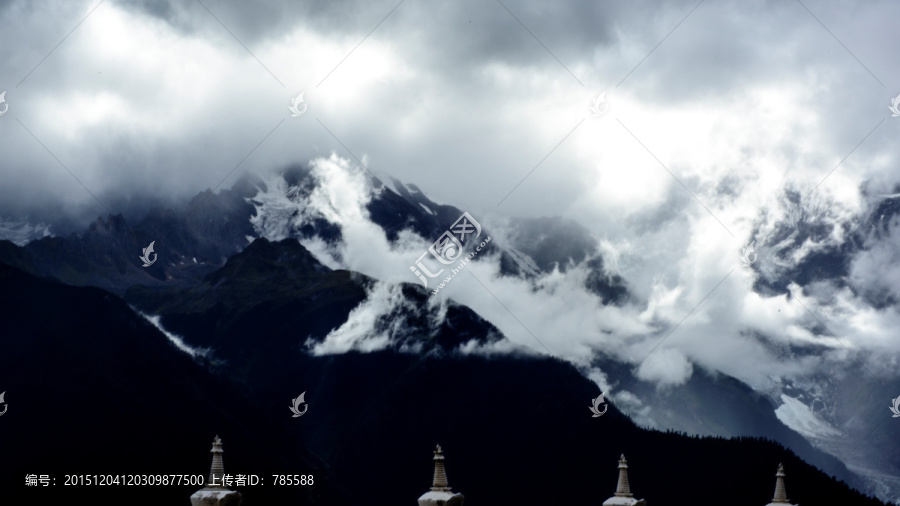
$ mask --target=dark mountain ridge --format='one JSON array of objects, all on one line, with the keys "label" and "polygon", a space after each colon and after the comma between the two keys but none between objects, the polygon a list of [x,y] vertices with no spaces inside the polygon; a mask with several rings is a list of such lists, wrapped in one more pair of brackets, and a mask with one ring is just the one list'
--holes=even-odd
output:
[{"label": "dark mountain ridge", "polygon": [[[252,266],[285,255],[304,257],[291,252],[303,247],[289,240],[272,243],[260,238],[226,264],[227,277],[213,272],[204,283],[191,289],[155,294],[128,292],[132,302],[148,311],[162,313],[162,324],[193,345],[213,346],[215,354],[227,361],[222,371],[247,385],[271,417],[283,416],[286,431],[291,426],[285,401],[305,390],[311,411],[303,435],[305,444],[326,459],[340,476],[352,481],[355,493],[387,501],[404,488],[411,498],[422,486],[390,478],[429,474],[426,449],[440,442],[447,452],[458,447],[453,485],[482,504],[511,503],[582,502],[596,494],[597,462],[615,462],[618,453],[625,452],[632,463],[645,458],[646,479],[654,484],[643,496],[670,504],[698,504],[691,497],[693,470],[688,469],[671,455],[695,455],[686,441],[702,441],[704,457],[717,462],[715,471],[703,471],[717,483],[707,505],[723,497],[768,498],[770,485],[754,493],[742,480],[747,476],[766,476],[771,481],[771,470],[750,472],[751,462],[770,452],[812,470],[791,452],[771,443],[762,444],[745,457],[741,445],[730,439],[691,439],[669,434],[671,441],[636,426],[613,406],[601,420],[590,418],[589,399],[597,395],[596,386],[565,361],[522,353],[478,354],[462,352],[460,346],[473,338],[481,344],[496,343],[496,329],[478,334],[477,328],[490,325],[460,306],[461,317],[447,318],[447,331],[407,324],[402,327],[417,329],[380,351],[311,356],[303,345],[307,335],[318,342],[330,328],[338,327],[348,316],[306,310],[310,301],[302,288],[344,271],[323,271],[320,266],[306,264],[306,277],[294,277],[299,267],[285,264],[282,274],[260,278]],[[295,297],[298,310],[268,312],[265,318],[252,318],[257,325],[251,339],[247,333],[247,315],[274,302],[237,295],[256,282],[260,290],[280,293],[280,304],[294,304],[284,299]],[[402,288],[408,302],[427,315],[425,291],[414,284]],[[223,312],[216,319],[220,345],[206,340],[209,333],[201,321],[205,312]],[[341,291],[317,290],[317,304]],[[270,286],[268,279],[281,279],[295,291]],[[376,472],[372,467],[372,455],[384,455],[387,447],[392,457],[379,459]],[[238,301],[238,306],[222,309],[211,301]],[[412,341],[422,345],[416,353],[402,352]],[[359,280],[340,278],[349,285],[368,282],[359,274]],[[553,477],[554,484],[540,485],[541,477]],[[242,315],[223,325],[225,314]],[[187,314],[183,309],[204,300]],[[536,484],[524,491],[520,483]],[[157,301],[157,305],[143,305],[142,301]],[[213,279],[228,279],[213,286]],[[230,343],[244,343],[244,350]]]},{"label": "dark mountain ridge", "polygon": [[[23,248],[0,240],[0,259],[35,275],[79,286],[99,286],[122,296],[145,311],[161,315],[163,326],[196,346],[213,346],[216,358],[227,361],[225,369],[212,368],[235,382],[251,396],[270,396],[272,416],[278,417],[286,394],[296,398],[297,392],[269,390],[287,379],[296,359],[309,354],[309,348],[346,322],[351,312],[366,300],[377,281],[349,271],[316,271],[323,268],[305,249],[288,239],[266,254],[264,238],[252,241],[261,248],[242,258],[256,232],[249,221],[256,213],[253,197],[267,189],[263,181],[245,176],[230,190],[200,193],[183,213],[157,209],[132,228],[118,215],[100,219],[81,237],[47,238],[29,243]],[[823,469],[851,482],[853,475],[801,441],[774,418],[771,402],[761,402],[759,395],[732,378],[697,374],[687,389],[667,399],[636,381],[627,369],[603,363],[612,380],[621,382],[674,415],[664,421],[702,434],[763,435],[777,439]],[[513,251],[490,244],[489,254],[500,254],[504,275],[528,277],[555,268],[565,271],[571,263],[592,262],[597,278],[593,291],[612,303],[628,295],[624,282],[604,275],[602,260],[592,252],[583,230],[552,219],[519,222]],[[499,333],[467,308],[449,303],[442,325],[432,323],[439,309],[428,307],[426,294],[412,285],[401,285],[400,303],[378,318],[373,333],[384,333],[395,326],[406,330],[392,335],[395,348],[363,357],[396,353],[404,344],[425,346],[419,352],[446,356],[462,342],[497,343]],[[395,181],[396,192],[376,181],[374,186],[382,191],[366,205],[372,220],[382,228],[388,238],[395,241],[400,230],[412,230],[424,237],[437,237],[463,212],[458,208],[435,204],[414,188]],[[313,219],[296,230],[299,237],[317,237],[332,243],[341,239],[341,229],[323,219]],[[283,176],[300,195],[311,192],[314,184],[307,169],[292,168]],[[161,260],[148,268],[142,268],[136,254],[154,240]],[[724,394],[736,411],[726,413],[708,401]],[[569,247],[560,248],[559,240],[574,237]],[[256,335],[273,336],[259,347]],[[343,360],[334,356],[316,358]]]},{"label": "dark mountain ridge", "polygon": [[[225,441],[227,472],[248,474],[283,473],[290,471],[316,474],[322,485],[314,490],[251,487],[244,491],[247,502],[257,504],[286,499],[303,504],[354,504],[332,478],[327,465],[303,447],[291,432],[274,433],[263,429],[272,422],[259,415],[252,399],[234,383],[195,362],[114,294],[96,288],[72,287],[37,278],[0,263],[0,384],[6,393],[7,411],[0,421],[0,487],[7,501],[38,504],[89,497],[93,504],[116,504],[137,498],[149,504],[187,504],[187,497],[200,487],[181,486],[119,487],[64,486],[65,474],[209,474],[211,438],[218,433]],[[57,479],[51,488],[26,488],[25,477],[29,474],[48,474]]]},{"label": "dark mountain ridge", "polygon": [[[288,347],[264,329],[244,338],[253,347],[268,348],[289,357],[279,383],[266,382],[261,373],[237,384],[231,380],[253,357],[219,347],[214,352],[226,361],[210,369],[195,363],[114,295],[95,288],[70,287],[39,279],[4,265],[0,266],[0,303],[11,310],[0,321],[4,362],[1,378],[13,407],[3,420],[4,478],[17,497],[42,501],[49,492],[25,488],[22,481],[26,473],[207,473],[209,433],[221,433],[226,442],[226,470],[264,475],[289,470],[316,475],[314,488],[243,487],[246,505],[289,501],[302,504],[412,503],[431,483],[430,450],[436,442],[444,445],[452,486],[467,495],[467,505],[577,503],[601,500],[614,491],[617,454],[626,453],[630,461],[633,491],[650,502],[670,504],[761,504],[771,496],[774,467],[782,461],[788,470],[790,498],[799,502],[880,505],[821,473],[775,443],[742,439],[693,438],[639,429],[612,404],[602,418],[592,418],[586,407],[598,389],[572,366],[554,358],[514,355],[481,356],[450,349],[441,354],[382,351],[316,357]],[[138,495],[145,501],[183,502],[192,490],[187,487],[78,489],[52,488],[55,500],[88,494],[99,505]],[[301,419],[291,418],[287,401],[305,389],[310,411]],[[258,271],[237,269],[211,278],[231,278],[232,287],[244,286]],[[247,254],[267,257],[273,246],[262,243]],[[703,497],[696,496],[698,474],[709,483]],[[296,255],[294,246],[285,245],[284,256]]]}]

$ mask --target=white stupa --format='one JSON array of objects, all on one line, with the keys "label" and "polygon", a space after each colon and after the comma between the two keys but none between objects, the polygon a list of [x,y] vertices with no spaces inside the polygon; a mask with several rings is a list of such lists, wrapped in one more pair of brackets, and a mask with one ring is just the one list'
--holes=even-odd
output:
[{"label": "white stupa", "polygon": [[444,466],[444,457],[440,445],[437,445],[434,454],[434,460],[435,466],[434,471],[433,484],[430,490],[418,498],[418,506],[462,506],[464,499],[464,495],[452,493],[448,483]]},{"label": "white stupa", "polygon": [[776,484],[774,496],[771,502],[766,506],[799,506],[797,505],[792,505],[787,498],[784,482],[784,477],[785,475],[782,464],[779,464],[776,475]]},{"label": "white stupa", "polygon": [[222,456],[223,452],[222,447],[222,441],[217,434],[214,440],[211,452],[213,455],[209,478],[206,486],[191,495],[191,506],[240,506],[242,500],[242,496],[239,492],[233,491],[223,486],[224,469]]},{"label": "white stupa", "polygon": [[646,506],[645,500],[641,499],[635,499],[631,492],[627,469],[628,469],[627,462],[623,453],[620,457],[618,465],[619,473],[617,487],[615,494],[601,504],[604,506]]}]

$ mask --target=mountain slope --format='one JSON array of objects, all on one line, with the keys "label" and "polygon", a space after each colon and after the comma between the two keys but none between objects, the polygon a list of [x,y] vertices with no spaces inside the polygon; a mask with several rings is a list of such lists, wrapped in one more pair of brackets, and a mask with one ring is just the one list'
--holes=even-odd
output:
[{"label": "mountain slope", "polygon": [[[291,238],[273,243],[265,239],[257,239],[242,252],[233,257],[220,269],[210,274],[201,282],[189,288],[134,287],[126,292],[126,298],[146,312],[161,315],[161,323],[168,330],[184,337],[193,346],[212,347],[216,356],[229,360],[241,356],[240,382],[263,376],[268,383],[278,383],[277,371],[289,369],[289,359],[303,354],[314,346],[328,343],[328,336],[348,322],[354,309],[369,301],[382,309],[373,321],[375,328],[364,330],[389,334],[393,346],[399,349],[404,347],[424,352],[430,349],[448,350],[469,340],[487,346],[500,338],[495,328],[467,308],[450,302],[442,306],[430,306],[424,291],[411,285],[388,287],[357,273],[329,269],[321,264],[301,245]],[[266,335],[266,346],[260,346],[246,336]]]},{"label": "mountain slope", "polygon": [[[281,273],[277,264],[309,264],[309,252],[278,253],[287,257],[256,258],[257,265],[243,266],[266,284],[251,282],[244,289],[231,285],[242,257],[224,271],[207,278],[257,235],[268,237],[321,241],[339,252],[344,233],[340,221],[318,211],[311,201],[324,184],[311,169],[290,167],[274,182],[245,176],[230,190],[198,194],[184,213],[158,209],[132,227],[116,216],[98,220],[82,237],[44,238],[20,248],[0,240],[0,260],[39,276],[53,277],[71,284],[99,286],[125,296],[151,313],[161,313],[165,329],[189,337],[194,345],[218,348],[224,356],[243,354],[256,357],[233,376],[247,383],[257,373],[274,384],[281,380],[269,371],[286,369],[288,361],[284,348],[294,353],[334,353],[357,349],[384,349],[384,341],[420,350],[425,341],[417,336],[441,335],[443,353],[467,339],[481,345],[497,345],[496,331],[467,309],[450,302],[433,303],[410,285],[391,286],[341,269],[321,278],[316,271],[307,277],[302,266],[295,272]],[[838,387],[828,378],[802,378],[785,382],[780,392],[757,392],[727,376],[697,368],[691,380],[675,389],[660,389],[636,379],[628,366],[601,359],[597,363],[618,390],[631,392],[652,408],[653,419],[646,425],[703,435],[772,437],[810,462],[864,490],[843,465],[807,445],[807,440],[838,456],[858,470],[876,474],[898,468],[900,455],[882,450],[896,425],[882,424],[881,402],[866,402],[859,393],[886,389],[872,378],[854,378],[854,389]],[[609,305],[630,300],[626,280],[607,271],[595,237],[577,223],[556,218],[512,220],[506,241],[491,241],[484,254],[499,257],[500,275],[535,280],[554,270],[586,269],[585,286]],[[458,208],[433,202],[414,186],[393,181],[393,189],[374,179],[364,208],[369,220],[380,228],[389,241],[399,242],[406,230],[428,241],[438,238],[463,211]],[[776,278],[759,275],[755,290],[764,294],[779,293],[794,278],[807,282],[846,278],[850,268],[849,255],[866,246],[867,237],[889,235],[898,211],[892,200],[880,203],[865,223],[847,229],[855,238],[839,247],[811,253],[797,265],[774,270]],[[813,408],[827,400],[842,410],[812,410],[825,421],[847,433],[839,438],[824,439],[798,433],[780,422],[773,409],[785,407],[780,394],[786,392]],[[794,230],[777,230],[767,242],[780,248],[775,256],[787,260],[791,250],[810,241],[822,242],[835,228],[803,214]],[[149,268],[142,268],[136,254],[153,239],[161,260]],[[281,344],[258,349],[243,338],[263,331],[279,337]],[[870,294],[874,303],[889,304],[891,294]],[[277,196],[291,204],[281,209],[268,204]],[[767,252],[761,251],[757,269],[766,264]],[[860,469],[866,463],[879,463],[875,469]],[[633,417],[639,412],[623,406]],[[464,328],[463,339],[455,335]]]},{"label": "mountain slope", "polygon": [[[426,322],[429,309],[422,289],[412,284],[402,290],[387,320],[404,319],[404,333],[388,335],[387,344],[379,348],[318,355],[310,352],[327,338],[308,329],[340,328],[354,310],[312,313],[308,305],[332,299],[341,292],[332,288],[306,292],[311,286],[329,286],[333,282],[363,291],[364,277],[320,268],[291,239],[273,243],[259,239],[195,288],[160,292],[153,289],[132,290],[128,296],[145,310],[161,313],[163,324],[194,346],[213,346],[213,354],[224,361],[217,369],[247,385],[266,415],[280,421],[271,430],[297,431],[304,444],[323,456],[355,498],[381,504],[412,501],[428,487],[431,470],[430,449],[439,442],[446,450],[451,486],[467,495],[467,504],[522,504],[579,503],[601,500],[614,491],[616,457],[624,452],[631,462],[635,492],[655,503],[676,504],[764,504],[771,496],[773,470],[782,460],[790,471],[791,499],[805,504],[837,500],[847,504],[880,504],[831,479],[777,444],[756,440],[700,439],[639,429],[612,405],[604,417],[592,418],[587,408],[598,389],[573,366],[557,359],[513,353],[490,354],[490,345],[500,345],[489,325],[473,316],[443,333],[432,327],[411,325],[417,318]],[[292,419],[287,402],[303,391],[310,410],[299,420]],[[695,478],[701,472],[710,484],[707,497],[697,499]],[[373,340],[382,330],[377,325],[361,331]],[[467,352],[473,336],[484,353]],[[701,469],[685,466],[683,459],[709,464]]]},{"label": "mountain slope", "polygon": [[781,422],[775,412],[776,404],[765,395],[756,392],[738,380],[722,373],[709,371],[698,366],[686,383],[675,388],[658,389],[655,384],[639,380],[630,371],[630,367],[599,356],[592,364],[613,378],[615,391],[642,399],[646,416],[637,418],[640,423],[650,421],[649,426],[663,430],[677,427],[678,431],[693,435],[724,437],[740,436],[765,438],[777,441],[826,473],[860,488],[864,487],[863,482],[835,457],[813,447],[804,437]]},{"label": "mountain slope", "polygon": [[[0,487],[6,497],[18,497],[32,503],[89,498],[93,504],[112,504],[130,498],[157,504],[185,504],[197,486],[93,487],[64,487],[64,474],[209,474],[211,438],[218,433],[224,439],[226,470],[230,473],[256,474],[298,472],[315,474],[319,485],[314,489],[246,487],[242,491],[248,504],[288,500],[304,504],[353,504],[329,476],[328,467],[299,444],[291,432],[276,433],[266,430],[271,424],[240,389],[194,361],[119,298],[100,289],[71,287],[39,279],[0,263],[0,368],[0,382],[9,409],[0,420],[0,446],[3,456],[0,475]],[[25,475],[50,474],[56,478],[55,488],[24,488]]]},{"label": "mountain slope", "polygon": [[[0,261],[41,277],[50,277],[75,286],[96,286],[121,295],[127,287],[137,284],[148,285],[172,284],[187,285],[223,264],[226,258],[243,249],[254,232],[249,220],[255,209],[245,200],[265,185],[256,178],[246,177],[238,181],[232,189],[213,194],[209,191],[201,193],[189,202],[185,211],[177,212],[171,209],[155,209],[135,225],[128,224],[121,214],[98,218],[81,236],[45,237],[28,243],[20,248],[9,241],[0,241]],[[145,269],[139,258],[143,248],[154,242],[155,262]]]}]

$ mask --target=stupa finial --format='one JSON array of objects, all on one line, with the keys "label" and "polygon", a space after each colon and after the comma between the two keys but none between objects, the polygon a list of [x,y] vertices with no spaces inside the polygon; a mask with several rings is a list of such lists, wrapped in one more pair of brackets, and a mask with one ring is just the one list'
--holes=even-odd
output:
[{"label": "stupa finial", "polygon": [[220,437],[217,434],[214,439],[212,448],[209,452],[213,454],[208,483],[213,487],[224,488],[223,479],[224,473],[222,441]]},{"label": "stupa finial", "polygon": [[434,457],[435,467],[433,480],[433,484],[431,488],[432,491],[442,491],[449,492],[450,488],[448,482],[444,465],[444,456],[440,445],[438,443],[434,452]]},{"label": "stupa finial", "polygon": [[615,495],[617,497],[632,497],[633,495],[631,492],[627,468],[628,470],[627,462],[623,453],[620,457],[618,465],[619,473],[617,487]]},{"label": "stupa finial", "polygon": [[772,503],[789,503],[786,495],[786,491],[784,481],[785,474],[784,472],[783,465],[779,463],[776,474],[776,484],[775,491]]}]

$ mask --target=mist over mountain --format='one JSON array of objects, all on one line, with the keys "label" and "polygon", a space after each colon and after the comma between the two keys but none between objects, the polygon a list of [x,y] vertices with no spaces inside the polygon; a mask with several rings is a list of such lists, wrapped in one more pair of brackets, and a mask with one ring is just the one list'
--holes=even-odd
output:
[{"label": "mist over mountain", "polygon": [[[755,439],[700,439],[640,429],[611,404],[603,418],[590,418],[585,400],[597,394],[597,387],[569,363],[528,353],[472,353],[465,336],[486,344],[496,340],[490,326],[461,307],[462,315],[446,317],[453,332],[443,339],[420,329],[404,344],[379,351],[320,354],[306,352],[304,336],[320,322],[299,307],[329,319],[319,308],[339,308],[343,285],[359,287],[366,280],[321,267],[294,241],[272,243],[260,238],[194,289],[168,295],[169,309],[160,306],[164,322],[179,328],[188,346],[212,345],[212,355],[192,358],[116,296],[95,288],[67,286],[36,278],[8,266],[0,266],[0,300],[13,311],[3,319],[3,345],[10,363],[0,379],[16,393],[16,416],[3,437],[12,477],[40,466],[42,473],[158,472],[162,468],[202,474],[208,467],[207,433],[216,432],[227,438],[226,469],[264,474],[295,470],[316,475],[316,486],[308,488],[242,487],[246,502],[292,501],[301,504],[354,504],[411,501],[425,489],[432,474],[428,449],[437,441],[446,448],[452,486],[464,491],[472,505],[512,501],[528,504],[595,499],[600,490],[614,489],[616,455],[626,451],[632,464],[632,486],[643,498],[673,504],[714,504],[727,495],[736,504],[757,504],[771,496],[772,468],[779,461],[792,471],[791,497],[806,502],[838,500],[851,504],[881,504],[828,477],[777,444]],[[689,454],[697,462],[719,462],[705,470],[708,498],[696,498],[696,469],[682,464]],[[159,487],[143,496],[149,500],[180,501],[191,491],[186,487]],[[285,401],[303,390],[310,409],[301,419],[290,418]],[[49,498],[48,492],[26,490],[11,480],[4,488],[20,497]],[[92,494],[99,501],[123,500],[125,492],[115,487]],[[13,437],[26,428],[46,435],[40,440]],[[83,414],[60,426],[53,415],[58,412]],[[57,309],[53,320],[37,316],[48,304]],[[419,302],[424,305],[425,290],[409,286]],[[179,325],[179,321],[208,321],[216,324]],[[224,309],[237,316],[230,320],[217,313]],[[206,340],[212,327],[219,328],[212,341]],[[75,497],[72,490],[52,497]]]},{"label": "mist over mountain", "polygon": [[[445,384],[446,409],[431,401],[430,408],[447,414],[485,410],[486,397],[475,392],[500,378],[504,367],[540,362],[548,344],[560,355],[549,362],[568,369],[586,386],[602,387],[615,407],[646,428],[720,437],[753,437],[778,441],[805,462],[862,490],[890,498],[896,482],[890,477],[897,455],[879,450],[892,437],[890,423],[873,429],[865,421],[879,417],[876,395],[859,396],[873,381],[856,375],[857,383],[848,383],[849,369],[834,378],[804,374],[782,379],[779,388],[758,388],[723,370],[691,364],[685,381],[671,383],[664,361],[657,371],[637,368],[614,347],[581,359],[539,332],[526,340],[510,339],[509,324],[471,299],[472,280],[454,279],[443,296],[435,296],[410,273],[407,267],[464,212],[460,209],[436,203],[395,179],[390,186],[357,173],[339,158],[315,161],[308,168],[294,167],[267,178],[244,176],[231,190],[197,195],[182,211],[154,210],[132,227],[120,215],[99,220],[80,236],[41,238],[21,246],[0,242],[0,261],[44,278],[79,286],[99,286],[123,297],[141,313],[158,317],[159,329],[179,338],[187,349],[205,350],[194,359],[244,393],[270,421],[284,418],[285,401],[306,390],[308,401],[330,399],[326,422],[302,437],[302,444],[336,470],[335,489],[347,486],[343,481],[364,472],[363,452],[377,452],[378,436],[405,426],[401,419],[423,411],[410,399],[430,396],[425,392],[400,394],[409,380],[420,389],[439,380],[417,370],[448,367],[446,376],[475,366],[479,380],[468,387],[458,381]],[[644,303],[626,260],[574,221],[553,218],[497,221],[481,218],[482,235],[496,238],[466,267],[478,280],[523,287],[537,300],[579,293],[596,301],[603,317],[614,322]],[[476,426],[496,424],[534,396],[568,399],[571,394],[532,385],[532,393],[496,392],[504,407],[472,420],[458,413],[434,436],[421,422],[405,450],[397,447],[396,473],[423,472],[411,463],[424,445],[469,440]],[[356,425],[333,431],[363,411],[373,440],[344,447],[344,434],[366,434]],[[574,447],[546,457],[552,461],[572,460],[561,476],[577,476],[594,461],[573,459]],[[815,346],[773,347],[783,355],[817,357]],[[160,260],[145,268],[136,257],[153,240]],[[387,497],[395,489],[373,477],[370,486]],[[496,491],[462,480],[469,489],[490,498]],[[876,244],[863,241],[848,255],[862,255]],[[853,401],[860,415],[850,418],[840,404]],[[556,411],[577,413],[588,405],[581,399],[575,408],[559,406]],[[548,418],[549,434],[567,431]],[[509,455],[511,446],[496,446],[497,455]],[[290,432],[289,418],[274,424]],[[859,357],[858,367],[872,367]],[[866,429],[870,439],[856,438]]]}]

